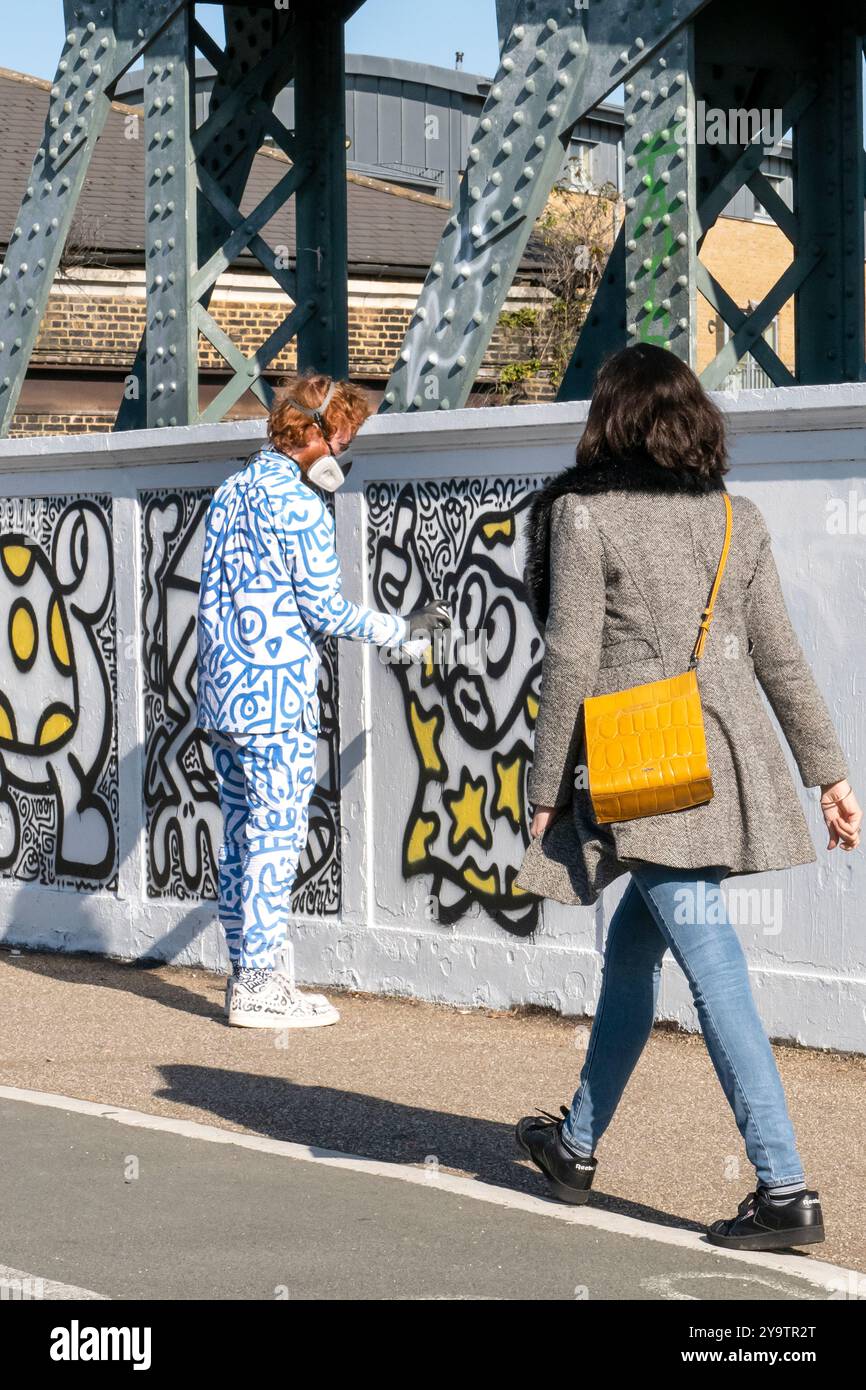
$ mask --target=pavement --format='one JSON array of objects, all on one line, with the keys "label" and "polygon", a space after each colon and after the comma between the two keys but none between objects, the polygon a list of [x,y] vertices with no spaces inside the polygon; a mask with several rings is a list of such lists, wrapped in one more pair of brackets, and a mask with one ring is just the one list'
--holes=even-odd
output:
[{"label": "pavement", "polygon": [[866,1235],[862,1226],[866,1058],[775,1045],[809,1183],[820,1190],[828,1239],[804,1252],[734,1257],[706,1244],[702,1229],[716,1217],[732,1215],[755,1178],[700,1035],[657,1026],[598,1150],[599,1166],[589,1203],[574,1209],[548,1199],[542,1178],[514,1150],[513,1125],[520,1115],[570,1102],[585,1053],[590,1020],[565,1019],[546,1011],[471,1010],[328,990],[343,1015],[338,1026],[290,1033],[229,1029],[222,1013],[224,977],[175,967],[150,968],[95,958],[0,950],[0,987],[5,1006],[0,1078],[0,1120],[4,1134],[4,1181],[0,1188],[0,1276],[12,1269],[102,1298],[379,1298],[806,1299],[866,1296],[866,1283],[847,1271],[866,1272]]}]

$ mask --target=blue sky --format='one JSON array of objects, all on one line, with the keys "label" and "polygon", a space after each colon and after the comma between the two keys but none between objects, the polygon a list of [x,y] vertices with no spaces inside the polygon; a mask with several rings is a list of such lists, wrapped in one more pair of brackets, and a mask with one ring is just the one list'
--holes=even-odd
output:
[{"label": "blue sky", "polygon": [[[431,63],[453,68],[457,49],[465,52],[464,69],[492,76],[499,62],[494,0],[436,0],[428,5],[415,0],[368,0],[347,26],[347,47],[350,51]],[[0,65],[43,78],[54,78],[65,31],[62,0],[29,0],[17,10],[15,23],[4,23]],[[200,16],[217,37],[221,36],[220,6],[200,5]]]}]

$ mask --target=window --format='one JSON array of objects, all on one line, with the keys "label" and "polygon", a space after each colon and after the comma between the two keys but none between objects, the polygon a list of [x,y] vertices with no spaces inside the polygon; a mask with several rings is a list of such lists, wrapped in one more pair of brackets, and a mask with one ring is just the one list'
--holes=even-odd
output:
[{"label": "window", "polygon": [[592,186],[593,164],[592,156],[593,150],[592,146],[575,142],[569,148],[563,173],[560,180],[560,184],[565,187],[581,191],[588,191]]}]

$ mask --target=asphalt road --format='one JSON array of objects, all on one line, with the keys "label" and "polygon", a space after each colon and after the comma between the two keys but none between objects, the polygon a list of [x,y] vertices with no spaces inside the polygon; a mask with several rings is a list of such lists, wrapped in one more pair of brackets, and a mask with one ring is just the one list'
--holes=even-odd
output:
[{"label": "asphalt road", "polygon": [[[97,1296],[120,1300],[328,1300],[673,1300],[818,1301],[831,1297],[827,1289],[795,1274],[733,1260],[680,1233],[691,1246],[634,1236],[596,1224],[623,1219],[581,1208],[578,1212],[536,1198],[415,1168],[419,1182],[369,1171],[245,1148],[228,1132],[221,1143],[32,1103],[2,1099],[0,1105],[3,1145],[3,1180],[0,1184],[0,1266],[46,1280],[47,1297]],[[449,1189],[448,1182],[484,1190],[491,1201]]]}]

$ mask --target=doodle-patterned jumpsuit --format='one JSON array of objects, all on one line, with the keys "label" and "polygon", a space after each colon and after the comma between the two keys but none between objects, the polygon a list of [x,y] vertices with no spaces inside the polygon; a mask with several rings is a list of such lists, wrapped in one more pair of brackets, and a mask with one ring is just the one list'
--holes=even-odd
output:
[{"label": "doodle-patterned jumpsuit", "polygon": [[340,565],[335,551],[333,518],[319,494],[305,482],[297,461],[267,446],[217,488],[207,514],[198,616],[197,726],[207,731],[213,748],[225,834],[220,852],[219,913],[233,965],[273,969],[276,950],[285,943],[292,887],[307,834],[309,801],[315,787],[319,710],[317,681],[320,658],[312,634],[346,637],[382,646],[399,645],[407,635],[403,617],[357,606],[342,594]]}]

